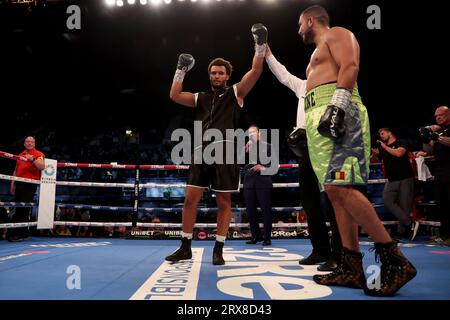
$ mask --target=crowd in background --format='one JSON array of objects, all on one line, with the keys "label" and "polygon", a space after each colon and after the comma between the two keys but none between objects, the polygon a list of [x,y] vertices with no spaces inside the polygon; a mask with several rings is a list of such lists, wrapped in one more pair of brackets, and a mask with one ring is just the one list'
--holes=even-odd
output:
[{"label": "crowd in background", "polygon": [[[167,137],[167,133],[152,129],[142,132],[126,132],[125,127],[107,132],[95,132],[89,135],[75,135],[68,133],[52,131],[48,132],[37,130],[36,135],[37,144],[47,157],[63,162],[78,163],[159,164],[171,164],[170,152],[172,145]],[[108,170],[89,168],[58,168],[58,180],[69,181],[118,182],[129,182],[134,180],[134,170]],[[97,210],[67,209],[57,209],[56,220],[69,221],[128,221],[129,215]],[[97,188],[87,188],[85,196],[99,205],[131,206],[131,193],[127,194],[121,190],[112,190],[107,197],[104,191]],[[119,236],[123,234],[123,228],[68,227],[60,226],[49,232],[53,235],[66,236]],[[274,206],[300,206],[298,191],[294,188],[274,190]],[[143,181],[156,182],[169,178],[184,179],[187,173],[182,170],[173,171],[157,170],[142,173]],[[140,214],[139,222],[167,222],[180,223],[181,213],[156,212],[151,214]],[[183,199],[178,197],[155,199],[147,198],[144,193],[141,197],[142,203],[150,207],[171,207],[182,204]],[[424,201],[432,201],[434,196],[430,182],[417,183],[417,199]],[[373,204],[382,204],[383,184],[374,184],[368,186],[368,196]],[[280,163],[298,163],[281,136],[280,147]],[[296,182],[297,170],[279,170],[273,182]],[[301,212],[274,213],[274,222],[299,222],[298,216]],[[385,177],[378,158],[373,158],[370,174],[370,179],[379,179]],[[73,194],[75,188],[61,187],[56,196],[66,200],[81,194],[80,192]],[[7,159],[0,159],[2,174],[11,174],[15,162]],[[421,142],[418,137],[405,137],[411,150],[420,151]],[[376,210],[382,219],[388,220],[394,218],[387,208],[380,206]],[[214,222],[215,218],[214,214],[199,213],[198,222]],[[22,136],[6,151],[13,153],[20,153]],[[245,204],[241,195],[234,195],[233,200],[233,207],[243,207]],[[7,222],[9,211],[0,207],[0,221]],[[233,221],[240,222],[248,221],[245,215],[234,215]],[[212,195],[207,194],[203,200],[204,205],[213,204]],[[424,207],[423,215],[436,216],[432,208]],[[0,187],[0,192],[7,201],[7,189]],[[428,162],[429,167],[433,172],[433,162]],[[113,197],[116,202],[111,202]]]}]

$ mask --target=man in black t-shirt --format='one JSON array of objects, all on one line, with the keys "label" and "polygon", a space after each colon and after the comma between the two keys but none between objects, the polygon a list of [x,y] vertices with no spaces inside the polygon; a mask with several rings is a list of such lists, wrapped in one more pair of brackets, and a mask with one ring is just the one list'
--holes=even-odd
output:
[{"label": "man in black t-shirt", "polygon": [[450,109],[446,106],[441,106],[436,109],[435,114],[436,124],[418,129],[423,142],[423,149],[425,152],[418,155],[434,155],[435,161],[434,181],[436,193],[436,198],[438,207],[438,211],[441,216],[440,238],[434,243],[443,245],[450,246]]},{"label": "man in black t-shirt", "polygon": [[414,171],[410,161],[408,146],[406,141],[398,139],[389,128],[381,128],[378,132],[381,140],[377,141],[379,145],[374,151],[375,155],[377,152],[382,163],[383,171],[386,179],[388,180],[385,185],[383,193],[384,204],[397,218],[399,222],[398,232],[401,237],[413,240],[417,232],[418,224],[412,222],[411,215],[414,193]]}]

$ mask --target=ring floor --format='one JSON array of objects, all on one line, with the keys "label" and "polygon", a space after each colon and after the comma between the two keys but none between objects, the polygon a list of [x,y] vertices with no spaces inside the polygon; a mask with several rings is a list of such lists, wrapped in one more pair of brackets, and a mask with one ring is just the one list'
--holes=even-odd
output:
[{"label": "ring floor", "polygon": [[[309,239],[277,239],[272,241],[272,246],[247,245],[244,240],[230,240],[225,243],[224,257],[226,264],[222,266],[215,266],[211,263],[214,241],[193,241],[193,259],[171,264],[163,258],[179,247],[179,240],[138,240],[95,238],[57,238],[33,237],[26,241],[15,243],[0,241],[0,300],[7,300],[248,300],[370,300],[375,298],[365,296],[362,290],[316,285],[312,280],[312,275],[317,273],[316,266],[300,266],[297,261],[311,252]],[[386,299],[395,300],[450,300],[450,251],[448,247],[432,246],[420,240],[400,244],[402,251],[418,269],[418,275],[394,296]],[[367,279],[375,279],[379,270],[373,252],[368,250],[374,245],[367,240],[360,242]]]}]

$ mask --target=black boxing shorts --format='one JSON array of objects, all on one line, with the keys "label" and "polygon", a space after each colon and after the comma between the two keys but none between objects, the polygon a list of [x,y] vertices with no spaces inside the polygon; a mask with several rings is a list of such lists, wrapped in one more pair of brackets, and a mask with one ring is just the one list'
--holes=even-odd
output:
[{"label": "black boxing shorts", "polygon": [[189,171],[187,186],[203,188],[207,188],[213,191],[220,192],[239,192],[240,184],[240,166],[236,164],[191,164]]}]

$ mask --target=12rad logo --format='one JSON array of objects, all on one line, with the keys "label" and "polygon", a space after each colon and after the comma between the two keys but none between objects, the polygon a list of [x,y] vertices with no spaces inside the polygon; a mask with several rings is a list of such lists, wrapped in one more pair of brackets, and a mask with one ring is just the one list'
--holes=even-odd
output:
[{"label": "12rad logo", "polygon": [[274,230],[271,235],[273,239],[274,238],[284,238],[297,237],[298,235],[297,231],[295,230],[291,231],[279,230]]}]

